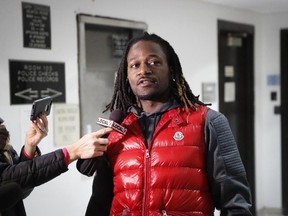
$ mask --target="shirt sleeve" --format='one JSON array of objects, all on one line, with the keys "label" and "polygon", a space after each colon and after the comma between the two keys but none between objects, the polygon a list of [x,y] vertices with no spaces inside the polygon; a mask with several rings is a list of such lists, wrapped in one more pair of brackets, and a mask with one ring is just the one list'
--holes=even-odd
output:
[{"label": "shirt sleeve", "polygon": [[62,150],[62,151],[64,158],[66,166],[68,167],[69,163],[69,157],[70,159],[69,153],[66,147],[65,146]]},{"label": "shirt sleeve", "polygon": [[22,146],[20,154],[20,161],[24,161],[33,159],[34,157],[41,156],[41,152],[38,146],[36,148],[35,154],[32,156],[26,153],[24,146]]},{"label": "shirt sleeve", "polygon": [[205,124],[205,134],[206,154],[206,158],[208,177],[213,199],[217,209],[221,211],[221,216],[234,216],[238,215],[244,216],[252,215],[249,208],[252,206],[250,189],[248,181],[247,182],[246,172],[239,153],[238,148],[227,119],[224,115],[211,109],[209,109],[207,113]]},{"label": "shirt sleeve", "polygon": [[12,165],[5,163],[0,163],[0,184],[3,184],[11,182],[15,182],[19,184],[23,188],[27,189],[35,187],[45,183],[60,175],[68,170],[63,153],[62,148],[54,151],[32,159],[27,160],[23,160],[18,163]]}]

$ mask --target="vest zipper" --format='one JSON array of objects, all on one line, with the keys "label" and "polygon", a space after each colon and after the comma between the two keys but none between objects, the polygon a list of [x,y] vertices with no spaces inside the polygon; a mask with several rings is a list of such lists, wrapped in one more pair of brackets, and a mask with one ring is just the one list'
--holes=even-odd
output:
[{"label": "vest zipper", "polygon": [[162,210],[162,215],[164,216],[168,216],[167,212],[165,211],[167,210]]},{"label": "vest zipper", "polygon": [[149,216],[149,212],[147,211],[149,208],[149,206],[147,206],[147,203],[149,203],[148,198],[150,191],[148,191],[148,188],[150,188],[150,178],[149,180],[150,172],[150,156],[149,149],[146,149],[145,152],[145,161],[144,174],[145,172],[144,181],[144,190],[143,201],[142,214],[143,216],[145,215]]},{"label": "vest zipper", "polygon": [[148,159],[150,157],[149,150],[147,148],[145,152],[146,159]]}]

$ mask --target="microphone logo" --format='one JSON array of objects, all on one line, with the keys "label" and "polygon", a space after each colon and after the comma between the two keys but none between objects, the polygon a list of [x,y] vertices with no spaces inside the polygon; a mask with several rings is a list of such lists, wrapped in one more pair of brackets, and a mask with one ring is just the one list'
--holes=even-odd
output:
[{"label": "microphone logo", "polygon": [[114,121],[99,117],[96,123],[100,125],[105,127],[109,127],[118,132],[124,135],[126,134],[127,130],[126,128]]}]

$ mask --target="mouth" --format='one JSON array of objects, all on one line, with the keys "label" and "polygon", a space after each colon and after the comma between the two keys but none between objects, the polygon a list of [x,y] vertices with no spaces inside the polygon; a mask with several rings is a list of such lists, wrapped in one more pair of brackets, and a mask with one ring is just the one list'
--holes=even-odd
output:
[{"label": "mouth", "polygon": [[150,78],[142,78],[137,81],[137,85],[146,85],[155,84],[158,82],[154,79]]}]

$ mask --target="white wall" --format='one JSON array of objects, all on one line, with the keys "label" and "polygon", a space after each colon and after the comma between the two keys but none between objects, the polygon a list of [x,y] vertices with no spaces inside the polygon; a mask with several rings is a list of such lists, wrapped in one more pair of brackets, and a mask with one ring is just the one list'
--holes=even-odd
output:
[{"label": "white wall", "polygon": [[[37,61],[48,61],[65,62],[66,76],[66,103],[71,104],[78,104],[78,86],[77,37],[76,14],[81,13],[147,22],[149,32],[153,32],[158,34],[169,41],[175,49],[180,58],[185,76],[195,94],[201,94],[201,82],[217,82],[218,67],[217,58],[217,19],[221,19],[231,21],[248,24],[255,26],[255,96],[256,184],[257,208],[270,207],[281,207],[280,127],[280,116],[273,114],[273,107],[280,104],[279,98],[275,103],[270,101],[270,92],[274,90],[280,93],[279,86],[273,87],[267,86],[267,74],[279,74],[280,69],[279,42],[279,34],[280,28],[287,27],[288,14],[262,15],[240,10],[226,8],[199,2],[194,0],[124,0],[120,1],[116,0],[27,0],[27,2],[49,5],[51,10],[52,50],[47,50],[23,48],[21,0],[0,0],[0,85],[2,89],[0,93],[0,116],[5,119],[12,136],[11,140],[16,149],[20,149],[28,120],[27,111],[31,106],[27,105],[16,105],[10,106],[8,60],[13,59]],[[75,162],[69,166],[69,171],[52,181],[37,188],[25,201],[28,216],[68,215],[75,216],[84,215],[85,210],[91,191],[92,178],[87,178],[80,175],[75,168]],[[50,134],[40,145],[44,153],[57,149],[53,144],[53,118],[49,116],[50,124]],[[218,110],[218,101],[211,107]]]},{"label": "white wall", "polygon": [[[280,105],[280,86],[267,86],[267,75],[280,74],[280,29],[288,28],[287,20],[288,18],[288,13],[282,13],[280,14],[268,15],[262,18],[261,26],[259,26],[259,35],[256,37],[258,50],[255,55],[256,57],[256,72],[255,76],[256,86],[256,102],[256,155],[257,159],[256,164],[257,189],[258,206],[264,206],[281,207],[282,198],[281,193],[281,140],[280,115],[273,114],[275,105]],[[278,98],[276,102],[270,100],[270,93],[273,91],[277,92]]]}]

